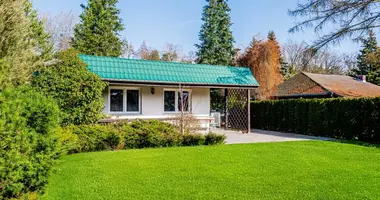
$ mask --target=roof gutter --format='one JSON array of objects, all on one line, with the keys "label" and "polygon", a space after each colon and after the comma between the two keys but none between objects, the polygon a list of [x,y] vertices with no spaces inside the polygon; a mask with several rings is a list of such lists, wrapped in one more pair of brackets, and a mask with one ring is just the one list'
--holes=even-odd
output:
[{"label": "roof gutter", "polygon": [[150,86],[158,86],[156,87],[163,86],[167,86],[178,87],[176,86],[181,85],[184,87],[191,87],[212,88],[228,88],[235,89],[233,88],[244,89],[255,89],[259,87],[260,86],[246,85],[238,85],[218,84],[198,83],[175,82],[171,82],[153,81],[155,82],[149,81],[123,81],[115,79],[101,79],[108,82],[112,85],[129,85]]}]

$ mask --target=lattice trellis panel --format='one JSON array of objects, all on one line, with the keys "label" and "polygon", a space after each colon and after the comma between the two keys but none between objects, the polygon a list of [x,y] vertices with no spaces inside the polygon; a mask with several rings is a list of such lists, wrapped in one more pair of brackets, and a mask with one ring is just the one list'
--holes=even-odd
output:
[{"label": "lattice trellis panel", "polygon": [[249,90],[247,89],[228,89],[226,96],[226,129],[237,130],[242,131],[248,133],[250,130],[250,118],[249,107],[250,97]]}]

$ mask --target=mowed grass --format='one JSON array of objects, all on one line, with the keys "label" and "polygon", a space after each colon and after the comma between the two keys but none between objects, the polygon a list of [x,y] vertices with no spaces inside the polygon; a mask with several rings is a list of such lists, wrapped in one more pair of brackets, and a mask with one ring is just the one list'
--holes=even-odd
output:
[{"label": "mowed grass", "polygon": [[380,149],[375,147],[366,147],[357,145],[317,141],[302,142],[274,143],[219,146],[136,150],[79,154],[64,157],[51,178],[46,192],[42,199],[86,199],[90,200],[101,199],[380,199]]}]

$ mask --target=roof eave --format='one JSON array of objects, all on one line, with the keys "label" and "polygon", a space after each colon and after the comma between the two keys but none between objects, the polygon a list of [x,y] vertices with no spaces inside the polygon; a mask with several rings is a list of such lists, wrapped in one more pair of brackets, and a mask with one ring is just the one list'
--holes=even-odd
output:
[{"label": "roof eave", "polygon": [[186,87],[187,86],[203,87],[212,88],[231,88],[250,89],[255,89],[259,87],[259,85],[251,85],[243,84],[239,85],[233,84],[217,84],[201,83],[181,82],[174,82],[154,81],[142,81],[130,80],[110,79],[102,78],[103,81],[109,82],[113,84],[122,84],[126,85],[129,84],[147,86],[175,86],[181,85]]}]

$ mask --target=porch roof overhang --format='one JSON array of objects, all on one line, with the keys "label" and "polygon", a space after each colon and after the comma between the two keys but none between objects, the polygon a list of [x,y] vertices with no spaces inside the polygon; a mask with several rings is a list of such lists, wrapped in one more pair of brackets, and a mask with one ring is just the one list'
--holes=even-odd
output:
[{"label": "porch roof overhang", "polygon": [[86,63],[89,70],[90,71],[100,76],[103,80],[108,82],[112,85],[124,85],[128,84],[150,86],[176,86],[180,85],[184,87],[196,87],[219,88],[236,88],[253,89],[259,86],[250,69],[243,67],[221,66],[198,64],[179,63],[173,62],[153,61],[107,57],[98,56],[80,55],[80,58]]}]

